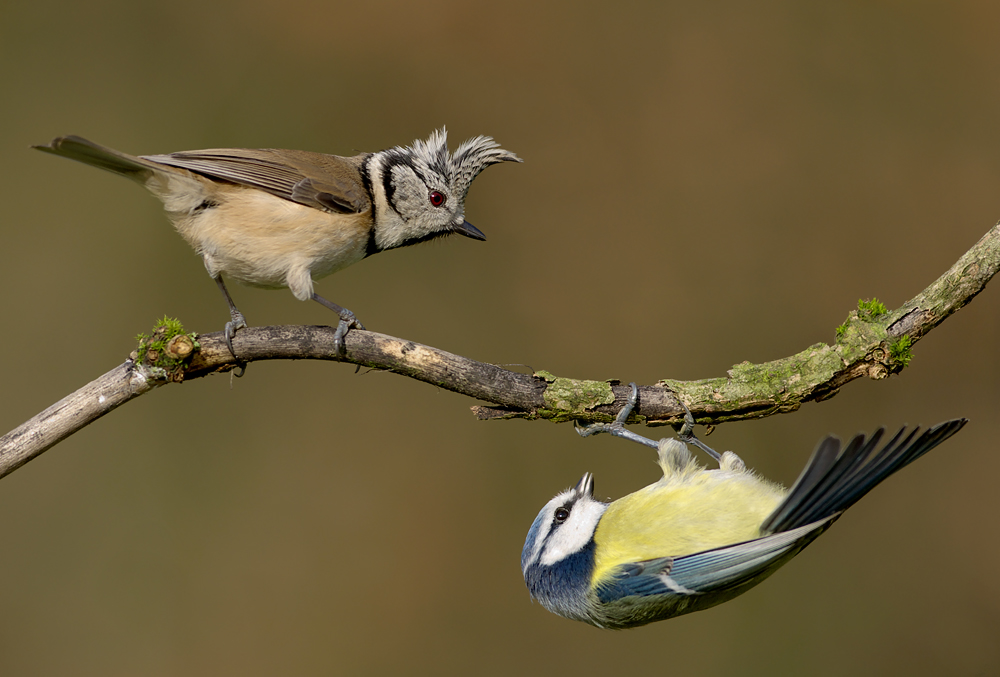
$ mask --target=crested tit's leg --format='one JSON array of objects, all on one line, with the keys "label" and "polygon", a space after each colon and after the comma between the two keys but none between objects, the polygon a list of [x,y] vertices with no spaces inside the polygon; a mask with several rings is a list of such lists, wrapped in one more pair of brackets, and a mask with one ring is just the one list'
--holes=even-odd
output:
[{"label": "crested tit's leg", "polygon": [[[626,429],[624,425],[638,401],[638,391],[635,382],[629,384],[632,388],[626,406],[621,410],[613,423],[596,423],[582,426],[575,422],[577,432],[583,437],[604,432],[640,443],[653,448],[658,448],[658,442],[637,434]],[[678,438],[684,443],[698,447],[717,461],[721,461],[721,455],[703,443],[694,436],[693,431],[695,421],[690,411],[684,402],[677,398],[685,411],[684,425],[677,432]]]},{"label": "crested tit's leg", "polygon": [[339,315],[340,319],[334,337],[334,345],[336,354],[344,354],[344,338],[350,329],[353,328],[364,330],[364,326],[360,323],[351,311],[324,298],[313,292],[311,299],[328,308]]},{"label": "crested tit's leg", "polygon": [[232,342],[232,338],[239,329],[247,327],[247,324],[243,315],[236,307],[222,279],[221,275],[214,278],[219,288],[223,294],[228,304],[231,316],[231,321],[226,323],[224,333],[227,345],[232,355],[236,357]]}]

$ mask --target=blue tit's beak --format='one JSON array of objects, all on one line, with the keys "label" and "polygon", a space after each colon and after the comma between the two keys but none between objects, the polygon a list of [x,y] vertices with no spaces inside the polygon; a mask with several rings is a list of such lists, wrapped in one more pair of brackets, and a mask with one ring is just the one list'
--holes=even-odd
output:
[{"label": "blue tit's beak", "polygon": [[486,240],[485,235],[478,229],[467,221],[464,221],[455,228],[453,232],[457,233],[470,238],[482,241]]},{"label": "blue tit's beak", "polygon": [[594,482],[593,475],[589,472],[584,474],[580,481],[578,483],[575,489],[577,493],[590,498],[593,496]]}]

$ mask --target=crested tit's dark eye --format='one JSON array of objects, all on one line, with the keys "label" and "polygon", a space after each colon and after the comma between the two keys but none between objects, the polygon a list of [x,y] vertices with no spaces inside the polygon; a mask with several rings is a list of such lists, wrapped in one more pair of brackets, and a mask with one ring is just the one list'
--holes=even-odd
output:
[{"label": "crested tit's dark eye", "polygon": [[446,199],[445,195],[438,191],[431,191],[429,194],[429,199],[431,203],[434,207],[440,207],[445,204]]},{"label": "crested tit's dark eye", "polygon": [[557,522],[561,523],[565,521],[570,516],[570,512],[566,507],[561,507],[556,510],[554,515]]}]

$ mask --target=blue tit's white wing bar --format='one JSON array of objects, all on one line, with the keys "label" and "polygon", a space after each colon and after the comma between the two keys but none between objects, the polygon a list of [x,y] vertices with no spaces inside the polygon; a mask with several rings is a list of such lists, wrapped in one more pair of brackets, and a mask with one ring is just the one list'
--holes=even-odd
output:
[{"label": "blue tit's white wing bar", "polygon": [[622,566],[611,581],[599,586],[597,593],[600,600],[605,603],[627,596],[650,596],[654,595],[683,596],[712,593],[752,582],[756,583],[761,575],[771,569],[776,560],[796,554],[829,527],[834,520],[829,519],[793,530],[734,545],[676,558],[664,558]]},{"label": "blue tit's white wing bar", "polygon": [[761,576],[776,570],[775,563],[794,556],[832,525],[836,518],[834,517],[797,528],[750,541],[705,552],[677,558],[670,576],[677,583],[686,588],[704,593],[714,592],[724,588],[762,580]]}]

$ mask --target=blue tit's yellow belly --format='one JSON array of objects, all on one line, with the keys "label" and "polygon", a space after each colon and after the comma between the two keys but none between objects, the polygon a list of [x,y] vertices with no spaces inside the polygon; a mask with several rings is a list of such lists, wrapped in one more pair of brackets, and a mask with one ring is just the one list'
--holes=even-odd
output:
[{"label": "blue tit's yellow belly", "polygon": [[749,471],[700,470],[668,477],[610,504],[599,523],[594,536],[596,545],[595,564],[592,581],[600,580],[612,569],[620,564],[664,557],[678,557],[760,537],[761,524],[784,499],[786,492],[781,486],[762,479]]}]

